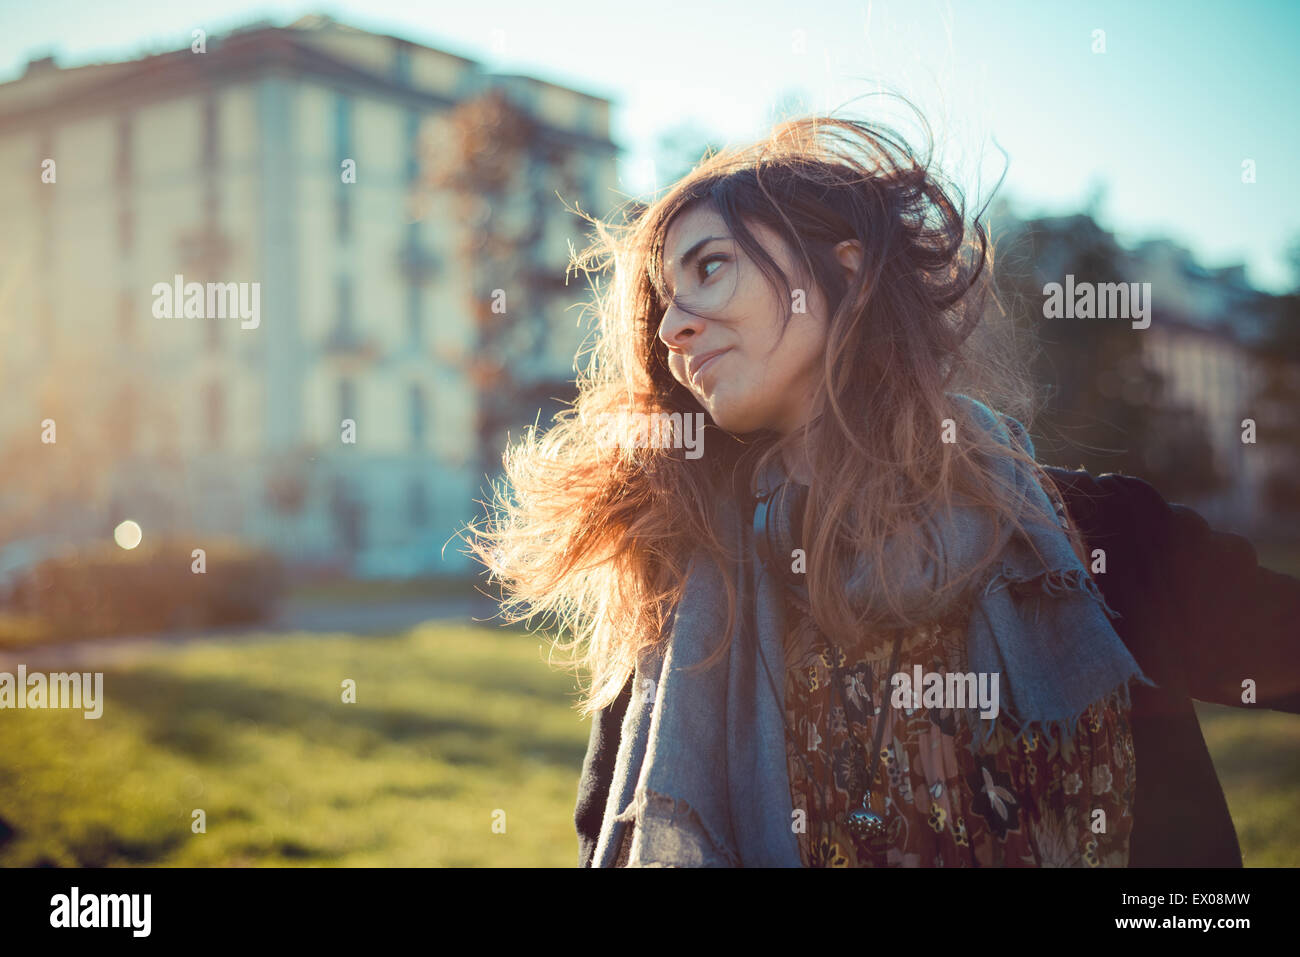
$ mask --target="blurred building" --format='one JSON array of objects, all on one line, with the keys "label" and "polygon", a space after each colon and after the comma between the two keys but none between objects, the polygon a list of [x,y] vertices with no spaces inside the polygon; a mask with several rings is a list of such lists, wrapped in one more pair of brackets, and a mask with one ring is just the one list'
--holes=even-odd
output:
[{"label": "blurred building", "polygon": [[1218,464],[1230,480],[1228,487],[1193,504],[1212,524],[1259,531],[1270,521],[1263,488],[1279,458],[1264,434],[1254,445],[1242,442],[1242,420],[1261,416],[1257,399],[1263,384],[1263,369],[1258,357],[1269,326],[1268,296],[1250,285],[1241,266],[1210,270],[1197,263],[1188,250],[1167,239],[1142,242],[1130,254],[1131,270],[1144,282],[1152,282],[1153,298],[1159,293],[1160,320],[1143,332],[1144,354],[1150,366],[1164,376],[1171,400],[1195,410],[1202,416]]},{"label": "blurred building", "polygon": [[[1274,441],[1261,427],[1254,444],[1243,442],[1243,419],[1261,419],[1264,362],[1275,298],[1251,286],[1241,265],[1209,270],[1196,262],[1190,251],[1169,239],[1152,239],[1125,249],[1087,214],[1050,216],[1023,222],[1002,202],[991,219],[997,235],[1013,234],[1028,225],[1034,237],[1032,270],[1036,283],[1061,282],[1077,263],[1103,264],[1110,281],[1151,283],[1152,319],[1148,329],[1132,329],[1121,320],[1117,328],[1136,338],[1143,364],[1164,377],[1164,405],[1193,411],[1202,419],[1217,471],[1227,478],[1227,486],[1213,493],[1187,497],[1186,502],[1219,527],[1257,535],[1296,531],[1293,520],[1271,515],[1264,489],[1271,473],[1286,468],[1295,451]],[[1052,322],[1107,323],[1111,320],[1057,319]],[[1300,382],[1300,367],[1290,370],[1291,380]]]},{"label": "blurred building", "polygon": [[[0,370],[9,400],[0,409],[0,449],[19,460],[39,447],[42,420],[56,416],[61,466],[84,469],[84,496],[57,505],[10,483],[0,495],[0,509],[39,509],[28,522],[51,539],[95,537],[129,516],[151,533],[173,530],[234,534],[275,547],[294,559],[335,563],[365,574],[452,573],[467,567],[453,532],[478,514],[485,479],[475,424],[482,389],[468,369],[478,343],[469,277],[458,252],[467,229],[451,196],[419,186],[426,159],[438,153],[440,121],[460,104],[495,89],[526,115],[546,147],[527,168],[520,204],[551,217],[519,271],[564,274],[570,240],[581,246],[584,226],[559,199],[600,217],[618,202],[608,100],[524,76],[495,76],[464,57],[311,17],[283,29],[261,25],[206,39],[206,52],[187,50],[62,70],[49,58],[33,62],[0,92]],[[509,374],[540,395],[571,396],[574,356],[583,337],[573,305],[586,287],[559,282],[553,294],[514,306],[508,322],[543,325],[545,346]],[[172,284],[179,274],[185,283],[258,283],[260,318],[158,317],[156,284]],[[355,421],[355,444],[344,440],[343,420]],[[520,427],[539,414],[520,408]]]}]

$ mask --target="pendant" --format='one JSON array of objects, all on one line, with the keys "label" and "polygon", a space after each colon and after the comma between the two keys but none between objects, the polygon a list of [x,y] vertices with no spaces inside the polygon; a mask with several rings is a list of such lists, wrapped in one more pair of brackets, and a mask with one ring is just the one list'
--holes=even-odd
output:
[{"label": "pendant", "polygon": [[847,823],[851,832],[856,838],[866,841],[878,840],[886,835],[886,826],[884,820],[870,808],[870,791],[868,790],[863,800],[863,807],[848,813]]}]

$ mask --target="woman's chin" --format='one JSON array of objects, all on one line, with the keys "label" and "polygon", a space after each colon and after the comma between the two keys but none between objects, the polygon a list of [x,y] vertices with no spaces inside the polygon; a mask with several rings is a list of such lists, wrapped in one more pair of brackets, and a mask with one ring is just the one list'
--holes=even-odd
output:
[{"label": "woman's chin", "polygon": [[705,405],[715,425],[725,431],[735,434],[743,434],[759,430],[762,426],[753,415],[746,415],[725,403],[709,403]]}]

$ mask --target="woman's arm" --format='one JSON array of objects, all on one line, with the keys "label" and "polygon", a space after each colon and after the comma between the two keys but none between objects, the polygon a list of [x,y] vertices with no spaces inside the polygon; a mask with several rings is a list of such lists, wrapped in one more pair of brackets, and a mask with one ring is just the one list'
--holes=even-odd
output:
[{"label": "woman's arm", "polygon": [[[1159,660],[1176,662],[1185,679],[1187,694],[1199,700],[1241,707],[1260,707],[1300,714],[1300,580],[1259,566],[1254,546],[1242,536],[1212,529],[1203,517],[1187,506],[1167,502],[1149,483],[1132,476],[1110,474],[1094,477],[1085,472],[1048,468],[1092,548],[1105,549],[1108,569],[1095,577],[1109,603],[1133,624],[1141,622],[1141,637],[1119,621],[1113,622],[1142,664],[1138,648],[1149,636],[1164,646],[1153,651]],[[1255,682],[1256,702],[1242,702],[1244,680]]]},{"label": "woman's arm", "polygon": [[580,778],[574,819],[579,841],[579,867],[589,867],[598,839],[619,744],[623,717],[630,699],[633,678],[629,678],[627,684],[617,698],[607,707],[593,715],[588,747]]},{"label": "woman's arm", "polygon": [[[1171,570],[1177,601],[1182,610],[1186,638],[1182,645],[1189,657],[1187,673],[1189,690],[1194,698],[1226,705],[1262,707],[1300,714],[1300,580],[1259,566],[1255,549],[1245,537],[1212,529],[1200,514],[1179,504],[1165,504],[1162,515],[1167,524]],[[1242,701],[1245,679],[1254,681],[1257,700],[1253,705]]]}]

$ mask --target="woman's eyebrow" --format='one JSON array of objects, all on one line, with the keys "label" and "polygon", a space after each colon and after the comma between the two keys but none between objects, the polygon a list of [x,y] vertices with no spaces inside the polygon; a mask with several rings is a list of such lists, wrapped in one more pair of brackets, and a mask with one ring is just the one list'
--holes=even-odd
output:
[{"label": "woman's eyebrow", "polygon": [[[710,236],[700,240],[691,246],[679,259],[679,264],[681,269],[687,269],[694,260],[700,253],[703,247],[710,242],[717,240],[724,240],[730,238],[726,236]],[[671,279],[671,268],[670,275],[665,278]]]}]

